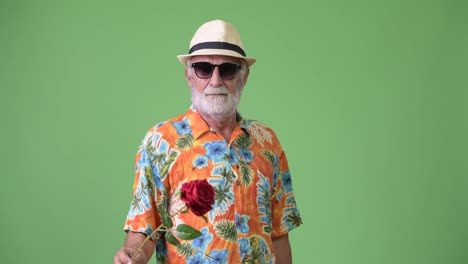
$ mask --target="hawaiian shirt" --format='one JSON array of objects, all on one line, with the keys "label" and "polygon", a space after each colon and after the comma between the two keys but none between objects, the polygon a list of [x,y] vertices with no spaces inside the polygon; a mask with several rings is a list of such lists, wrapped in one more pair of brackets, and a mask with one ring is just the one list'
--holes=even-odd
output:
[{"label": "hawaiian shirt", "polygon": [[[166,210],[171,217],[175,227],[180,224],[188,224],[203,234],[192,240],[180,240],[180,244],[176,246],[166,242],[161,232],[161,239],[156,239],[156,257],[158,263],[275,263],[272,244],[272,239],[284,235],[302,223],[293,193],[291,177],[286,157],[276,136],[270,128],[259,122],[243,119],[238,113],[238,122],[229,141],[225,140],[223,136],[210,128],[192,105],[187,113],[156,125],[149,130],[138,149],[135,161],[136,174],[133,189],[133,198],[123,230],[150,234],[162,223],[160,210]],[[200,217],[190,212],[182,214],[175,213],[185,205],[180,198],[180,190],[183,183],[204,178],[214,187],[215,199],[212,210],[207,213],[205,217]]]}]

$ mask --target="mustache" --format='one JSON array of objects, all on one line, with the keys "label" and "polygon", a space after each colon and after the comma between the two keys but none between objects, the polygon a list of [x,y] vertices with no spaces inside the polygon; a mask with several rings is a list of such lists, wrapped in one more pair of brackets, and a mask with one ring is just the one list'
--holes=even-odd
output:
[{"label": "mustache", "polygon": [[203,95],[220,94],[229,95],[230,93],[230,92],[226,87],[222,86],[220,87],[210,87],[206,88],[203,92]]}]

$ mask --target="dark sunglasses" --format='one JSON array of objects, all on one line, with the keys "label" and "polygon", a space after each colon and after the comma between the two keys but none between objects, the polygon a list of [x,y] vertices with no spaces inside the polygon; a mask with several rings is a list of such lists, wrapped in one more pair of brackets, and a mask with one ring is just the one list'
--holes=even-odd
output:
[{"label": "dark sunglasses", "polygon": [[234,79],[237,75],[238,72],[241,67],[241,65],[232,63],[213,64],[206,62],[199,62],[195,63],[192,63],[192,68],[194,68],[196,76],[201,79],[206,79],[211,78],[215,67],[218,67],[218,70],[220,75],[223,80],[230,80]]}]

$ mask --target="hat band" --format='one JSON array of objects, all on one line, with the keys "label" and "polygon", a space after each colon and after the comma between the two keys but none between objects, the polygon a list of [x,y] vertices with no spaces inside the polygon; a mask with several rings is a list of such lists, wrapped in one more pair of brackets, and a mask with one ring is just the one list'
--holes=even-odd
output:
[{"label": "hat band", "polygon": [[189,53],[190,54],[198,50],[205,49],[222,49],[235,51],[245,57],[247,55],[246,54],[243,49],[238,46],[237,45],[225,42],[203,42],[195,45],[190,48]]}]

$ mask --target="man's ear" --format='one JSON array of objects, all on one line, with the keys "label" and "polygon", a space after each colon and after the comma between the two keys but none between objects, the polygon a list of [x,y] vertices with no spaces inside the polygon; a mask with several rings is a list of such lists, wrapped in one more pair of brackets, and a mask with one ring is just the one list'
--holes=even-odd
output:
[{"label": "man's ear", "polygon": [[189,88],[191,85],[191,76],[189,74],[188,69],[186,66],[184,69],[186,80],[187,81]]},{"label": "man's ear", "polygon": [[244,75],[244,79],[242,80],[243,82],[243,87],[246,85],[248,78],[250,70],[250,67],[246,67],[246,71]]}]

